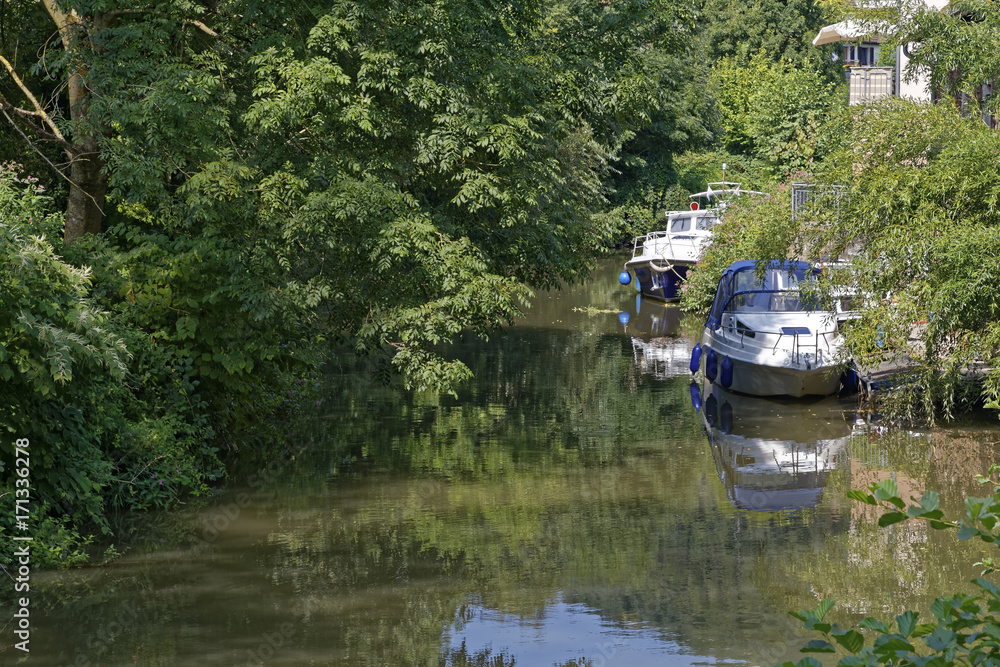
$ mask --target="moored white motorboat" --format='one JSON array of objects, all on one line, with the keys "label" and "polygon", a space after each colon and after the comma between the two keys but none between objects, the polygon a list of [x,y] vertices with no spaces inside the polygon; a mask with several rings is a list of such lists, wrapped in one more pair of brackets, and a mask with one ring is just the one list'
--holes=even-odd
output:
[{"label": "moored white motorboat", "polygon": [[755,260],[733,262],[723,273],[705,326],[701,343],[693,348],[690,368],[693,373],[701,369],[708,381],[720,384],[728,390],[758,396],[785,396],[832,395],[840,388],[844,360],[836,311],[827,306],[829,299],[823,296],[817,283],[822,271],[805,262],[775,261],[768,263],[761,278]]},{"label": "moored white motorboat", "polygon": [[668,221],[666,229],[637,237],[634,242],[633,257],[625,263],[623,277],[633,273],[637,287],[643,296],[670,301],[680,299],[680,285],[685,279],[690,268],[696,264],[704,247],[710,239],[712,227],[718,222],[718,214],[712,210],[693,209],[689,211],[668,211]]},{"label": "moored white motorboat", "polygon": [[637,289],[645,296],[666,301],[674,301],[680,298],[680,286],[686,278],[689,269],[697,264],[704,248],[710,242],[713,227],[719,222],[727,205],[742,194],[762,194],[742,189],[739,183],[716,182],[710,183],[706,191],[693,194],[691,209],[666,212],[667,224],[665,229],[636,237],[634,241],[632,258],[626,262],[619,279],[622,284],[631,283],[633,274]]}]

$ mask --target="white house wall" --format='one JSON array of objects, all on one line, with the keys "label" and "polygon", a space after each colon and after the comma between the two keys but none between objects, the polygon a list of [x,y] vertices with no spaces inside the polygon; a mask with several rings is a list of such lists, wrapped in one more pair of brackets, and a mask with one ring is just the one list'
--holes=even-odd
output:
[{"label": "white house wall", "polygon": [[[897,83],[897,93],[899,97],[922,101],[930,101],[932,97],[929,87],[929,77],[925,72],[913,81],[905,81],[903,76],[910,59],[899,49],[897,53],[896,79]],[[925,5],[934,9],[940,10],[949,4],[949,0],[924,0]]]}]

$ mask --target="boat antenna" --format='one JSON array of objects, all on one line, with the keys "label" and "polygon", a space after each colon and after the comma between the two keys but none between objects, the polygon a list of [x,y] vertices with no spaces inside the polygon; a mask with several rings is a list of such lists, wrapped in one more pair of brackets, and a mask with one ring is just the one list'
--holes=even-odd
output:
[{"label": "boat antenna", "polygon": [[726,184],[726,179],[725,175],[726,167],[726,163],[722,163],[722,175],[723,187],[725,190]]}]

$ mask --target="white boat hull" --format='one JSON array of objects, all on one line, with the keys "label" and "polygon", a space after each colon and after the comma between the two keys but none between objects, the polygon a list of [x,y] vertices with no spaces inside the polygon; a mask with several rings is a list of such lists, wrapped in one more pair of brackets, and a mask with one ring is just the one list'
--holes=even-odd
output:
[{"label": "white boat hull", "polygon": [[[837,392],[841,383],[839,370],[835,367],[827,367],[807,369],[803,367],[774,366],[744,361],[733,357],[733,380],[729,387],[731,391],[757,396],[788,396],[792,397],[819,396],[827,396]],[[723,349],[720,354],[726,354]]]},{"label": "white boat hull", "polygon": [[[706,328],[702,340],[702,368],[707,378],[731,391],[756,396],[784,396],[795,397],[832,395],[840,389],[841,375],[838,354],[841,342],[834,332],[823,333],[822,321],[828,314],[818,313],[811,319],[810,334],[781,334],[756,331],[752,338],[734,327]],[[709,349],[715,357],[715,370],[709,370],[710,356]],[[731,365],[731,372],[723,373],[723,363]]]}]

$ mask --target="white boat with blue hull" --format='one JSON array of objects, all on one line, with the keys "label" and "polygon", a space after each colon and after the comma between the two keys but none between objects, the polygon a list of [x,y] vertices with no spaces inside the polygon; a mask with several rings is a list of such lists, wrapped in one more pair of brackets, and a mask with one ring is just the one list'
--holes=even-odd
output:
[{"label": "white boat with blue hull", "polygon": [[712,227],[719,221],[716,211],[695,209],[688,211],[672,211],[668,213],[668,224],[665,230],[650,233],[635,239],[632,259],[625,263],[623,275],[634,274],[637,288],[644,296],[669,301],[680,299],[680,285],[685,280],[688,270],[697,263],[703,249],[710,239]]},{"label": "white boat with blue hull", "polygon": [[844,355],[838,329],[838,315],[822,295],[816,283],[823,271],[805,262],[770,262],[760,277],[755,260],[734,262],[723,272],[705,327],[701,343],[693,348],[690,366],[692,373],[701,370],[710,382],[718,383],[730,391],[759,396],[790,396],[831,395],[841,390]]},{"label": "white boat with blue hull", "polygon": [[[708,190],[691,195],[694,200],[690,210],[667,211],[667,228],[634,238],[633,257],[625,263],[624,269],[619,276],[619,281],[627,286],[634,278],[637,290],[645,296],[670,302],[680,299],[680,286],[684,281],[690,268],[697,264],[705,247],[710,241],[714,226],[719,223],[727,204],[742,194],[762,194],[742,189],[738,183],[717,182],[709,184]],[[703,207],[698,200],[706,201],[708,208]]]}]

